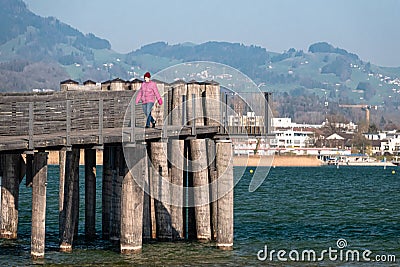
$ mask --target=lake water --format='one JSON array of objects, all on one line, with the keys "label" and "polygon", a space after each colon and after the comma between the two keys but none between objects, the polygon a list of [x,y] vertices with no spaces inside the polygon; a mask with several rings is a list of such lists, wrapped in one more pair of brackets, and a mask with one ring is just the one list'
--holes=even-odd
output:
[{"label": "lake water", "polygon": [[[76,265],[81,266],[111,266],[153,265],[185,266],[192,265],[229,266],[252,266],[262,264],[268,266],[400,266],[400,168],[396,167],[341,167],[289,168],[279,167],[271,169],[267,178],[257,191],[250,193],[248,187],[251,176],[249,167],[235,188],[234,209],[234,251],[220,251],[211,244],[192,242],[163,243],[157,242],[144,244],[142,253],[130,256],[119,255],[117,246],[101,240],[101,183],[98,179],[98,211],[97,222],[98,240],[88,243],[84,241],[83,233],[84,221],[84,211],[82,205],[80,215],[80,238],[74,242],[74,249],[72,253],[58,253],[58,167],[50,165],[47,192],[46,251],[44,260],[35,262],[30,259],[31,189],[21,185],[20,199],[18,240],[14,241],[0,240],[0,266],[23,266],[41,264],[52,266]],[[338,258],[340,251],[356,250],[360,252],[372,251],[368,258],[374,260],[376,255],[384,259],[396,257],[396,262],[387,263],[347,261],[329,258],[325,253],[324,260],[313,262],[298,262],[293,251],[301,252],[312,250],[319,256],[322,250],[336,249]],[[287,262],[279,260],[276,253],[264,261],[260,261],[257,256],[264,257],[265,246],[269,254],[273,250],[285,250]],[[348,245],[339,249],[337,242],[340,239]],[[84,190],[81,189],[81,206],[84,202]],[[97,173],[101,177],[101,166]],[[292,258],[287,257],[292,250]]]}]

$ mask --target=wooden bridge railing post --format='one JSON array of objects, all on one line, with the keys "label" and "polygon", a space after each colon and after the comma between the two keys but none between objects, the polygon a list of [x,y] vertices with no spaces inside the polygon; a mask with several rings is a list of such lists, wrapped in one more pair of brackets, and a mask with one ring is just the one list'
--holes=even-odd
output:
[{"label": "wooden bridge railing post", "polygon": [[35,103],[31,102],[29,104],[29,124],[28,128],[29,134],[28,148],[29,150],[33,150],[34,148],[33,140],[34,134],[34,104]]},{"label": "wooden bridge railing post", "polygon": [[99,127],[98,134],[98,143],[99,145],[103,145],[103,136],[104,118],[104,103],[103,99],[99,99],[99,103],[98,118],[99,122],[98,120]]},{"label": "wooden bridge railing post", "polygon": [[66,103],[66,145],[67,147],[71,147],[71,141],[70,137],[71,131],[71,100],[67,100]]},{"label": "wooden bridge railing post", "polygon": [[34,159],[32,191],[32,222],[31,245],[31,254],[32,258],[37,259],[44,257],[45,249],[45,232],[46,210],[46,198],[47,176],[47,163],[48,153],[44,152],[38,152],[34,154]]}]

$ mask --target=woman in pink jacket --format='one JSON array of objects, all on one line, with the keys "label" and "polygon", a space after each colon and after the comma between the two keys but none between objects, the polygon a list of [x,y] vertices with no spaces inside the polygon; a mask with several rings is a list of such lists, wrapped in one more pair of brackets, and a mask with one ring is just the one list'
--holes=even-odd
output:
[{"label": "woman in pink jacket", "polygon": [[144,77],[145,81],[142,83],[141,87],[138,92],[136,99],[136,104],[138,104],[141,100],[143,111],[144,113],[147,118],[146,123],[146,128],[150,128],[150,123],[152,123],[152,128],[154,128],[156,123],[156,122],[152,116],[151,113],[152,108],[156,99],[161,106],[163,102],[158,90],[156,83],[152,81],[149,80],[151,76],[149,72],[145,72]]}]

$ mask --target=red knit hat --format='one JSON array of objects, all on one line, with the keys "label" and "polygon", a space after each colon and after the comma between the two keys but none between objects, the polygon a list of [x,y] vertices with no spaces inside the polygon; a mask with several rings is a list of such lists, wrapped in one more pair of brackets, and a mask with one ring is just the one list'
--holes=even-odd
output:
[{"label": "red knit hat", "polygon": [[148,77],[146,78],[148,78],[152,77],[151,76],[150,72],[146,72],[144,75],[144,78]]}]

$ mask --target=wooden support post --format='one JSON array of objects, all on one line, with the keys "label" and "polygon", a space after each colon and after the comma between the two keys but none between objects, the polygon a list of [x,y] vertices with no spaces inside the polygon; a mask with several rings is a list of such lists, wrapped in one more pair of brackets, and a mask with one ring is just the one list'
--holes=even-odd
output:
[{"label": "wooden support post", "polygon": [[[147,143],[144,143],[146,152],[145,158],[146,156],[146,176],[144,179],[145,183],[144,188],[145,188],[143,204],[143,240],[150,240],[154,238],[155,240],[156,236],[155,233],[153,238],[152,215],[152,211],[154,212],[151,207],[154,202],[153,199],[150,194],[150,190],[151,172],[149,172],[149,151]],[[154,204],[153,207],[154,209]],[[155,216],[154,219],[155,221]]]},{"label": "wooden support post", "polygon": [[96,149],[85,149],[85,155],[84,153],[85,161],[85,238],[89,240],[95,238],[96,234],[95,222],[96,212]]},{"label": "wooden support post", "polygon": [[184,147],[184,140],[172,139],[170,141],[169,157],[171,165],[170,171],[171,179],[171,195],[174,200],[171,206],[171,212],[172,236],[174,240],[179,240],[184,238],[183,217],[183,212],[182,207],[184,206],[183,199],[183,181]]},{"label": "wooden support post", "polygon": [[184,214],[185,238],[189,240],[193,240],[196,239],[196,230],[195,213],[193,205],[194,203],[194,194],[189,191],[193,186],[193,174],[190,170],[192,169],[192,164],[190,156],[191,155],[190,148],[190,144],[188,140],[184,140],[184,153],[185,157],[184,162],[184,201],[185,205]]},{"label": "wooden support post", "polygon": [[204,111],[206,119],[205,120],[206,125],[220,126],[222,121],[221,112],[221,99],[220,86],[219,84],[215,82],[210,82],[212,83],[207,83],[205,86],[205,109]]},{"label": "wooden support post", "polygon": [[[195,214],[197,238],[199,240],[206,241],[211,240],[210,209],[209,198],[210,191],[209,190],[208,167],[207,160],[206,143],[204,139],[195,139],[190,141],[190,146],[192,166],[194,193],[194,198]],[[189,125],[203,126],[205,122],[203,110],[202,88],[199,83],[189,83],[187,88],[188,92],[188,110],[189,118],[193,118]]]},{"label": "wooden support post", "polygon": [[46,198],[47,176],[47,165],[48,153],[44,152],[39,152],[34,154],[33,180],[32,183],[32,221],[31,244],[31,258],[36,259],[44,258],[45,248],[45,231],[46,209]]},{"label": "wooden support post", "polygon": [[216,199],[217,189],[216,185],[217,179],[218,178],[215,163],[215,154],[216,152],[215,141],[211,139],[207,139],[206,141],[207,147],[207,158],[209,175],[210,191],[210,197],[211,227],[211,235],[213,240],[216,240],[217,234],[217,203]]},{"label": "wooden support post", "polygon": [[[184,140],[174,139],[170,139],[169,147],[168,151],[170,163],[171,186],[171,195],[174,200],[171,206],[171,220],[173,232],[173,239],[184,239],[184,227],[183,210],[184,204],[183,187],[184,161],[185,157],[184,152]],[[182,96],[187,94],[186,84],[181,81],[176,83],[175,83],[171,91],[171,108],[170,112],[171,122],[172,126],[178,125],[182,125],[183,115],[183,107],[182,103],[183,101]]]},{"label": "wooden support post", "polygon": [[70,158],[72,154],[73,153],[67,153],[66,149],[63,149],[59,151],[59,237],[61,240],[65,225],[65,217],[64,200],[65,180],[65,171],[67,159],[67,154],[68,156],[68,161],[72,159]]},{"label": "wooden support post", "polygon": [[146,147],[142,144],[137,144],[136,147],[124,147],[124,153],[128,166],[125,167],[125,176],[122,185],[121,208],[121,229],[120,248],[122,254],[131,254],[140,251],[142,247],[143,213],[143,201],[144,193],[143,188],[146,184],[147,172],[147,166]]},{"label": "wooden support post", "polygon": [[26,187],[30,187],[32,186],[33,178],[33,156],[35,155],[31,154],[26,154]]},{"label": "wooden support post", "polygon": [[1,192],[1,200],[0,223],[0,238],[9,239],[17,239],[18,221],[18,211],[19,189],[20,167],[20,162],[21,156],[18,154],[7,154],[2,156],[5,157],[4,163]]},{"label": "wooden support post", "polygon": [[209,199],[209,185],[207,159],[206,144],[204,139],[197,139],[195,140],[190,140],[191,154],[192,163],[193,181],[193,186],[195,187],[194,194],[195,215],[196,221],[196,225],[197,239],[202,241],[206,241],[211,240],[210,210]]},{"label": "wooden support post", "polygon": [[153,179],[151,184],[152,192],[154,199],[155,205],[156,225],[157,239],[165,241],[172,240],[171,212],[170,207],[170,194],[168,169],[166,153],[167,153],[167,143],[163,142],[152,142],[151,145],[152,171],[153,172],[152,177]]},{"label": "wooden support post", "polygon": [[110,240],[115,241],[120,241],[121,207],[121,199],[122,183],[124,175],[124,161],[122,147],[119,146],[114,149],[114,156],[115,162],[114,160],[113,177],[113,186],[111,206],[111,223],[110,236]]},{"label": "wooden support post", "polygon": [[217,201],[218,208],[217,209],[217,247],[223,250],[229,250],[233,249],[233,186],[234,188],[233,179],[233,150],[231,140],[222,141],[217,141],[216,148],[216,162],[218,178],[217,191],[218,200]]},{"label": "wooden support post", "polygon": [[71,252],[76,227],[78,219],[78,215],[79,203],[77,203],[76,195],[80,196],[78,192],[79,186],[79,166],[80,150],[76,148],[72,148],[72,151],[66,151],[65,172],[64,197],[63,206],[63,215],[64,213],[63,223],[60,225],[64,228],[60,231],[62,232],[60,250],[62,252]]},{"label": "wooden support post", "polygon": [[112,177],[113,177],[111,160],[113,159],[112,154],[113,148],[105,144],[103,154],[103,160],[102,195],[102,238],[106,240],[110,237],[111,208],[112,190]]}]

